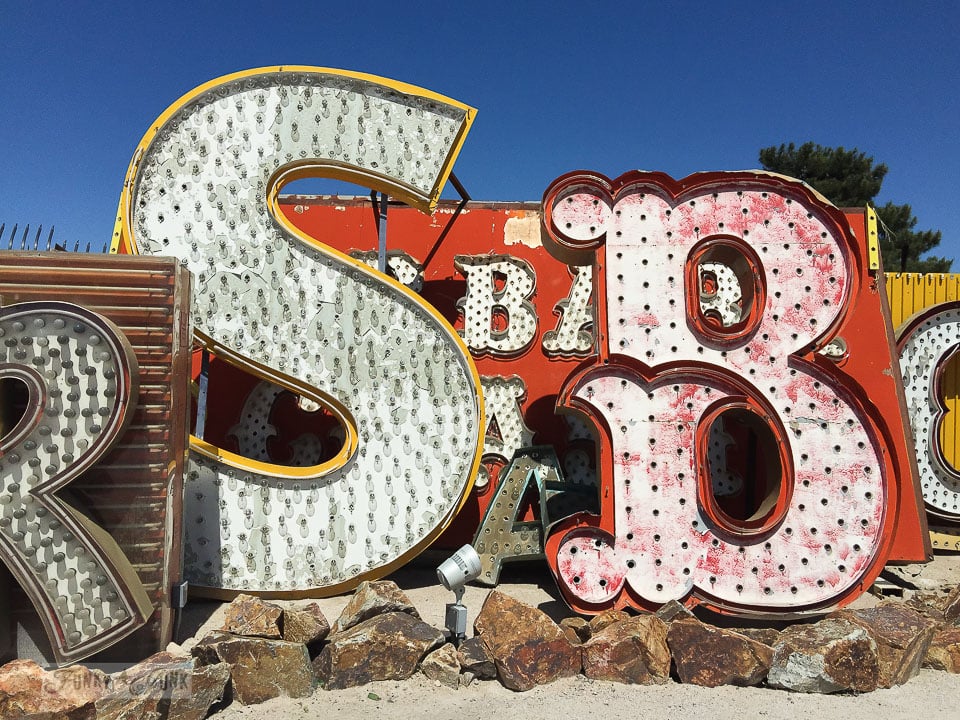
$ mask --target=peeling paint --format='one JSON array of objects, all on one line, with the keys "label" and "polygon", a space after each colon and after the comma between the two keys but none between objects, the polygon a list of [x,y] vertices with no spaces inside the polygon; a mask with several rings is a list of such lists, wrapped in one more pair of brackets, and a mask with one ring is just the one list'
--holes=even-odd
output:
[{"label": "peeling paint", "polygon": [[534,249],[542,246],[541,233],[541,224],[539,214],[530,212],[522,215],[508,218],[504,225],[504,237],[503,241],[505,246],[521,244],[527,247]]}]

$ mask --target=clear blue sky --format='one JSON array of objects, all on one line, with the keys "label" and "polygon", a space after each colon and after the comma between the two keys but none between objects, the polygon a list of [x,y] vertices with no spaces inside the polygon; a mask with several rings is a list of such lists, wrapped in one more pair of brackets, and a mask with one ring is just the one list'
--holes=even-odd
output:
[{"label": "clear blue sky", "polygon": [[758,148],[790,141],[859,148],[890,168],[879,200],[912,204],[921,229],[938,228],[945,234],[938,253],[960,259],[960,2],[776,2],[472,3],[332,2],[134,3],[0,1],[0,222],[57,224],[57,238],[100,246],[109,241],[123,176],[137,142],[156,117],[181,94],[214,77],[255,66],[305,64],[364,71],[419,85],[478,107],[480,113],[454,170],[476,200],[537,200],[554,177],[572,169],[590,169],[614,176],[632,168],[664,171],[678,178],[697,171],[756,168]]}]

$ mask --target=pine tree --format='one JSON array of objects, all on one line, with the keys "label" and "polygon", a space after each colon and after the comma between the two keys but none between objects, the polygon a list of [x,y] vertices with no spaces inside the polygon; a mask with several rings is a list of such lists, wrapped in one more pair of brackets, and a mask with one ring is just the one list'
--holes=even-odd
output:
[{"label": "pine tree", "polygon": [[[805,181],[839,207],[856,207],[873,204],[888,170],[884,163],[875,164],[874,159],[857,149],[832,148],[809,142],[797,146],[792,143],[760,149],[759,160],[765,170],[785,174]],[[949,272],[953,260],[932,255],[921,260],[922,255],[939,245],[942,233],[938,230],[914,230],[918,221],[909,204],[899,205],[888,202],[876,208],[880,224],[880,247],[885,269],[889,271],[934,272]]]},{"label": "pine tree", "polygon": [[914,231],[917,221],[909,204],[897,205],[889,202],[884,205],[876,208],[880,224],[880,247],[885,269],[891,271],[933,273],[943,273],[950,272],[953,259],[932,255],[921,259],[921,255],[938,246],[941,241],[941,230]]}]

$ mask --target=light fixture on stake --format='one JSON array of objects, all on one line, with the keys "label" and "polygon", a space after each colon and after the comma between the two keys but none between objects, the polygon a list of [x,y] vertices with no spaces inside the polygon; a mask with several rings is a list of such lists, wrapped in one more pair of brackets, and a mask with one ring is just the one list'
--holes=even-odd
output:
[{"label": "light fixture on stake", "polygon": [[466,583],[478,577],[481,571],[481,563],[478,554],[470,544],[465,544],[437,568],[437,576],[442,585],[455,594],[456,602],[446,604],[445,625],[451,636],[451,640],[457,645],[466,637],[467,609],[462,603]]}]

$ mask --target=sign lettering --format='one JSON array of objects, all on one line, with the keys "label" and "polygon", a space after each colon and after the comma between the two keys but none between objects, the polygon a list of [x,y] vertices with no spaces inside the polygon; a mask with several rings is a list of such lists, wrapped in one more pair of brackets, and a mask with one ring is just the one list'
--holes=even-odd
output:
[{"label": "sign lettering", "polygon": [[900,329],[898,347],[910,422],[914,437],[922,490],[928,513],[939,520],[954,523],[960,522],[960,473],[945,455],[943,444],[944,426],[951,413],[944,387],[946,374],[950,365],[955,363],[960,345],[960,302],[954,301],[933,306],[914,316]]},{"label": "sign lettering", "polygon": [[[855,250],[844,231],[841,214],[818,201],[801,184],[737,173],[697,176],[677,183],[659,174],[633,173],[611,182],[590,173],[559,178],[546,192],[544,222],[559,253],[595,254],[600,273],[599,310],[600,354],[595,363],[569,377],[560,396],[560,404],[593,420],[601,436],[601,515],[581,514],[556,524],[548,538],[547,557],[565,597],[575,609],[591,613],[609,607],[652,608],[672,599],[704,602],[717,609],[809,609],[848,599],[881,570],[890,541],[885,525],[898,498],[883,438],[862,399],[853,394],[831,364],[810,355],[832,340],[855,291]],[[736,451],[755,459],[739,491],[726,466]]]},{"label": "sign lettering", "polygon": [[192,315],[197,339],[218,356],[318,404],[339,420],[345,441],[335,457],[317,465],[298,467],[254,461],[193,438],[185,494],[185,564],[190,584],[213,593],[254,592],[277,595],[333,595],[400,564],[431,542],[448,525],[470,488],[479,460],[483,421],[479,398],[479,377],[455,331],[431,307],[398,282],[302,234],[275,207],[284,183],[308,175],[343,178],[380,190],[426,211],[434,206],[473,116],[471,108],[426,91],[370,76],[321,69],[284,67],[239,73],[202,86],[167,111],[144,140],[131,167],[122,206],[124,245],[133,252],[177,255],[195,275]]},{"label": "sign lettering", "polygon": [[133,567],[112,538],[93,521],[58,498],[55,494],[96,463],[122,434],[137,395],[137,363],[130,346],[113,324],[95,313],[73,304],[52,301],[20,303],[0,309],[0,379],[10,391],[14,382],[24,391],[25,409],[21,418],[0,440],[0,555],[35,605],[58,663],[70,663],[95,653],[144,625],[153,607]]}]

